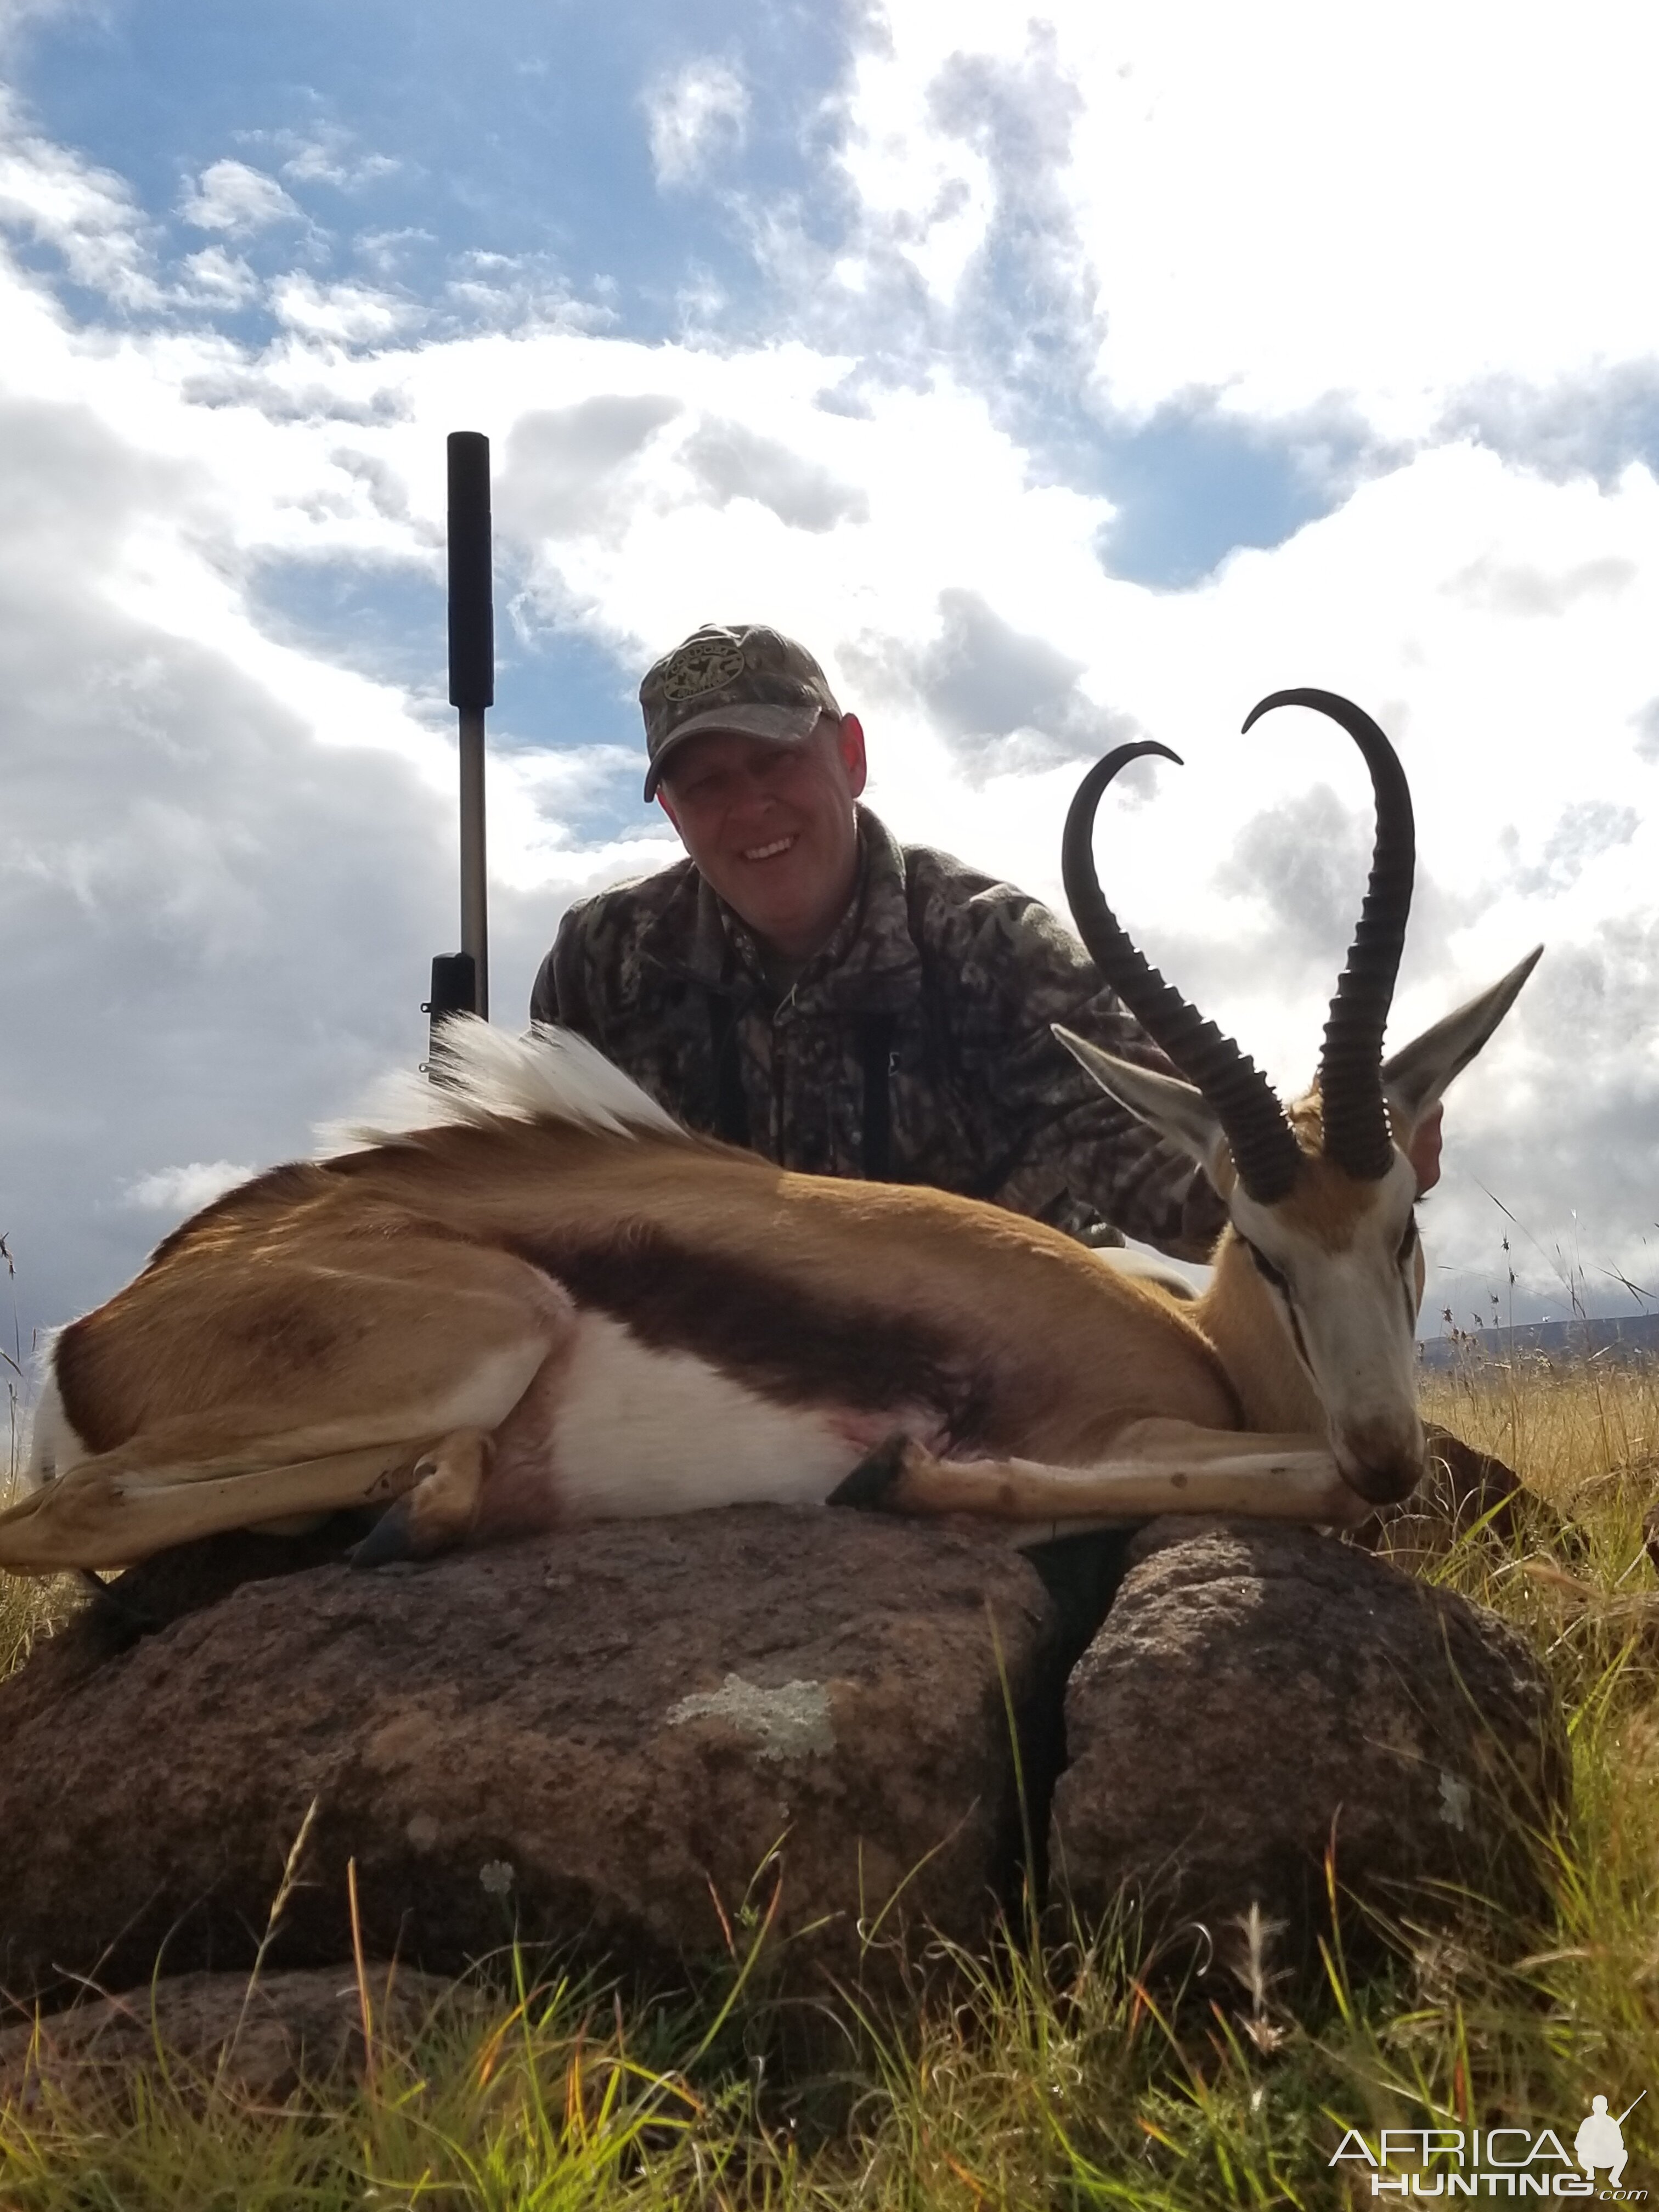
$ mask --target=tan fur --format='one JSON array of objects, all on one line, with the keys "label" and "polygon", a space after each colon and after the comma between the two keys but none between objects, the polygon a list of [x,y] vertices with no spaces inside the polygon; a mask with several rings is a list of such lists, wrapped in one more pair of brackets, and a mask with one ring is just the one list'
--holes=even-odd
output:
[{"label": "tan fur", "polygon": [[1374,1188],[1354,1181],[1322,1157],[1310,1157],[1297,1188],[1279,1204],[1280,1215],[1309,1241],[1332,1253],[1350,1249],[1360,1225],[1370,1216],[1374,1202]]},{"label": "tan fur", "polygon": [[1182,1399],[1206,1425],[1232,1426],[1237,1407],[1221,1366],[1196,1322],[1151,1288],[1115,1276],[1068,1237],[1028,1220],[930,1189],[845,1183],[780,1172],[749,1154],[710,1144],[690,1148],[550,1127],[505,1124],[489,1129],[447,1128],[309,1172],[306,1191],[273,1210],[253,1185],[243,1206],[224,1200],[199,1237],[186,1232],[126,1289],[65,1334],[85,1338],[73,1371],[121,1443],[158,1425],[199,1415],[204,1440],[243,1420],[270,1434],[303,1374],[307,1434],[408,1404],[424,1387],[470,1369],[483,1352],[548,1344],[556,1286],[502,1247],[509,1240],[619,1240],[648,1227],[717,1262],[757,1263],[811,1297],[923,1316],[994,1371],[993,1428],[1045,1457],[1093,1454],[1124,1424]]},{"label": "tan fur", "polygon": [[1191,1310],[1207,1340],[1214,1346],[1238,1393],[1242,1410],[1238,1425],[1255,1432],[1323,1436],[1325,1413],[1305,1370],[1266,1297],[1260,1280],[1238,1238],[1227,1229],[1217,1248],[1212,1281]]}]

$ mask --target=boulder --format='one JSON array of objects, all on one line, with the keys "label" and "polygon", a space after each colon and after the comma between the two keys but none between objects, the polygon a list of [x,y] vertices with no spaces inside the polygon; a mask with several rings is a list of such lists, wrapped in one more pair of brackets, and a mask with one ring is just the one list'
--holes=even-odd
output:
[{"label": "boulder", "polygon": [[1564,1802],[1569,1765],[1563,1724],[1546,1674],[1524,1643],[1492,1613],[1316,1532],[1269,1524],[1163,1520],[1142,1531],[1113,1608],[1071,1679],[1066,1702],[1066,1765],[1054,1796],[1053,1863],[1085,1920],[1099,1917],[1124,1898],[1141,1905],[1154,1931],[1203,1927],[1197,1956],[1228,1965],[1253,1904],[1276,1927],[1273,1971],[1308,1966],[1330,1923],[1324,1860],[1331,1845],[1351,1942],[1394,1915],[1455,1917],[1470,1892],[1523,1913],[1541,1902],[1536,1835],[1547,1831]]},{"label": "boulder", "polygon": [[[0,2104],[31,2111],[45,2094],[77,2100],[125,2098],[139,2075],[164,2080],[185,2099],[198,2102],[216,2089],[247,2103],[280,2105],[301,2087],[363,2073],[362,1998],[351,1966],[259,1975],[197,1973],[162,1978],[121,1996],[94,1998],[43,2018],[15,2015],[0,2031]],[[365,1971],[375,2049],[406,2050],[437,2017],[478,2010],[477,1991],[377,1963]]]},{"label": "boulder", "polygon": [[1060,1698],[1054,1611],[1034,1569],[988,1534],[820,1510],[749,1509],[579,1530],[549,1540],[368,1573],[326,1564],[229,1588],[204,1564],[201,1607],[177,1559],[133,1571],[0,1688],[0,1986],[25,1997],[88,1975],[107,1990],[185,1969],[247,1971],[298,1835],[310,1823],[269,1957],[271,1969],[334,1965],[353,1955],[345,1875],[353,1858],[366,1951],[446,1974],[520,1936],[655,1978],[747,1943],[775,1896],[775,1956],[807,1977],[859,1971],[866,1930],[926,1922],[966,1942],[980,1939],[1017,1876],[1016,1730],[1034,1800],[1045,1802]]}]

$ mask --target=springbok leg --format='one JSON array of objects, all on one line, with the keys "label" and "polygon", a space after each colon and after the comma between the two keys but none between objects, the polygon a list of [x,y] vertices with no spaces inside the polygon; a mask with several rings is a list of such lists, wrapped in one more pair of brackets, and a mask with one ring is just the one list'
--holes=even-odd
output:
[{"label": "springbok leg", "polygon": [[895,1437],[870,1456],[831,1494],[830,1504],[920,1515],[963,1513],[1047,1532],[1054,1522],[1082,1528],[1175,1513],[1225,1514],[1336,1525],[1358,1522],[1373,1510],[1342,1481],[1328,1449],[1309,1436],[1256,1435],[1201,1429],[1184,1423],[1158,1420],[1139,1423],[1115,1441],[1111,1457],[1091,1467],[1063,1468],[1022,1459],[941,1461],[906,1437]]},{"label": "springbok leg", "polygon": [[428,1558],[461,1545],[476,1524],[492,1453],[487,1433],[473,1429],[459,1431],[439,1440],[414,1466],[414,1484],[388,1510],[352,1552],[352,1565],[360,1568],[377,1567],[399,1560]]},{"label": "springbok leg", "polygon": [[188,1342],[145,1346],[163,1382],[170,1365],[213,1378],[217,1402],[169,1403],[158,1382],[130,1438],[110,1451],[61,1461],[56,1477],[0,1514],[0,1569],[27,1573],[125,1566],[179,1541],[310,1513],[389,1502],[410,1487],[424,1454],[445,1455],[422,1518],[434,1546],[448,1523],[471,1519],[464,1455],[442,1451],[460,1433],[486,1434],[502,1421],[571,1332],[574,1311],[566,1294],[538,1270],[507,1254],[414,1234],[391,1245],[380,1267],[268,1270],[260,1285],[268,1303],[283,1291],[331,1328],[330,1356],[308,1376],[266,1371],[259,1338],[250,1344],[233,1301],[192,1312]]},{"label": "springbok leg", "polygon": [[51,1575],[70,1567],[124,1567],[195,1538],[347,1506],[379,1504],[407,1486],[419,1444],[391,1443],[282,1463],[274,1443],[264,1465],[246,1474],[195,1475],[186,1467],[175,1480],[161,1471],[144,1473],[105,1466],[118,1452],[86,1461],[0,1515],[0,1567],[13,1574]]}]

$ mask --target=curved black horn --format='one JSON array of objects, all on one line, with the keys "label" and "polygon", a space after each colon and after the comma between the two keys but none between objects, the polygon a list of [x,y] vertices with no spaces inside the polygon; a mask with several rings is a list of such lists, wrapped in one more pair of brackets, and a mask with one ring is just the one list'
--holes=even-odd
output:
[{"label": "curved black horn", "polygon": [[1180,757],[1158,743],[1146,741],[1116,748],[1088,771],[1071,805],[1063,837],[1061,873],[1077,930],[1101,974],[1181,1073],[1200,1090],[1223,1124],[1243,1188],[1260,1203],[1272,1203],[1288,1194],[1302,1169],[1303,1155],[1272,1087],[1247,1055],[1166,982],[1125,934],[1102,894],[1093,860],[1093,829],[1099,802],[1108,785],[1128,762],[1152,754],[1181,764]]},{"label": "curved black horn", "polygon": [[1378,1180],[1388,1172],[1394,1154],[1381,1079],[1382,1040],[1396,979],[1412,898],[1414,868],[1414,821],[1407,780],[1391,744],[1376,723],[1358,707],[1338,695],[1315,689],[1297,689],[1273,693],[1256,705],[1243,726],[1247,732],[1261,714],[1282,704],[1311,708],[1339,723],[1355,741],[1366,762],[1375,795],[1376,830],[1370,879],[1355,936],[1331,1004],[1320,1061],[1325,1154],[1348,1174],[1360,1180]]}]

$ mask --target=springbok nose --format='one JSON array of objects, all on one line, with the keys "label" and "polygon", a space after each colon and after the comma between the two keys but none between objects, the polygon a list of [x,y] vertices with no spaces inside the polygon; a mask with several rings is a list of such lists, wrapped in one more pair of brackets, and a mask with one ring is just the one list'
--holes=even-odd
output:
[{"label": "springbok nose", "polygon": [[1350,1425],[1332,1436],[1332,1449],[1345,1482],[1362,1497],[1377,1505],[1404,1501],[1417,1486],[1426,1468],[1426,1445],[1420,1423],[1414,1421],[1406,1431],[1396,1423],[1361,1423]]}]

